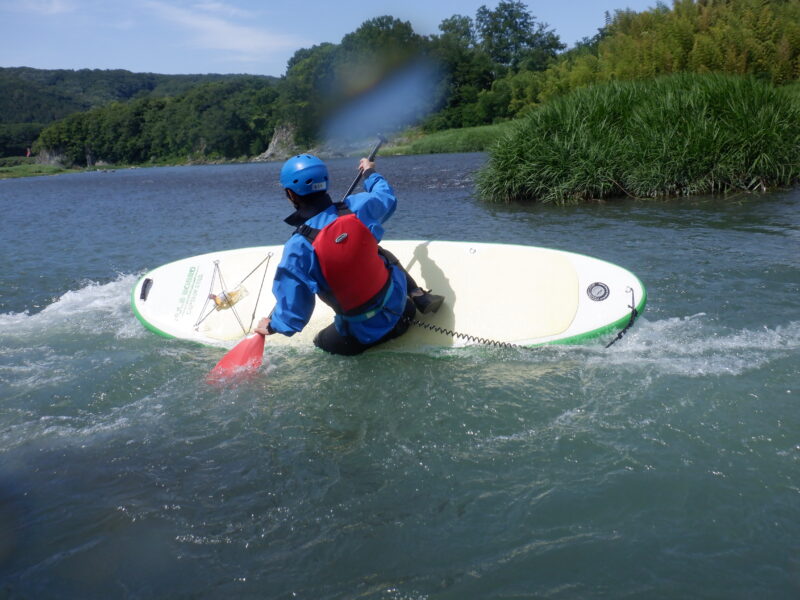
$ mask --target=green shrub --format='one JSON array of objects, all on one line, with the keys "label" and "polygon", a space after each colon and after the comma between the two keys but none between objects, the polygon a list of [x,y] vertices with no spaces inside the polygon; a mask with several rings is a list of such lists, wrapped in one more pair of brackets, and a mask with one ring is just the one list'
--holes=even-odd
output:
[{"label": "green shrub", "polygon": [[506,137],[491,150],[488,164],[477,176],[478,191],[484,199],[497,202],[528,201],[564,203],[618,196],[651,197],[761,189],[790,185],[800,180],[800,103],[794,93],[748,77],[682,74],[645,81],[610,83],[584,88],[550,101],[517,122]]}]

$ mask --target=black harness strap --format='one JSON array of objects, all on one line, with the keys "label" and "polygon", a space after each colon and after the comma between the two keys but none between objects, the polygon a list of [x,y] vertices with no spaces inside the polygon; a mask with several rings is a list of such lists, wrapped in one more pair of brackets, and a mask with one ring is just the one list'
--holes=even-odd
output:
[{"label": "black harness strap", "polygon": [[[299,234],[306,237],[312,245],[314,241],[321,230],[310,226],[306,224],[302,224],[296,228],[292,235]],[[337,217],[343,216],[348,214],[352,214],[352,210],[349,209],[343,201],[334,203],[332,204],[337,210]]]}]

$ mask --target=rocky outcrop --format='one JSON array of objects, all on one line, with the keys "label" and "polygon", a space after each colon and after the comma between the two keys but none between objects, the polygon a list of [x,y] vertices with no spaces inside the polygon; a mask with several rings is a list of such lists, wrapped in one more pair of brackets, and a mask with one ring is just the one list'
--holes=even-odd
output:
[{"label": "rocky outcrop", "polygon": [[376,141],[371,139],[367,140],[348,141],[338,140],[338,144],[323,143],[310,147],[299,147],[294,140],[296,130],[294,126],[285,124],[276,127],[269,145],[266,151],[252,159],[255,162],[281,161],[302,152],[307,152],[324,159],[348,156],[360,156],[365,152],[365,148],[369,148]]},{"label": "rocky outcrop", "polygon": [[48,149],[42,149],[36,154],[36,158],[35,160],[36,164],[46,165],[65,166],[67,159],[64,153],[58,150]]},{"label": "rocky outcrop", "polygon": [[254,158],[254,161],[261,162],[283,160],[295,154],[299,151],[296,146],[294,140],[295,128],[290,125],[280,125],[276,127],[269,145],[266,151]]}]

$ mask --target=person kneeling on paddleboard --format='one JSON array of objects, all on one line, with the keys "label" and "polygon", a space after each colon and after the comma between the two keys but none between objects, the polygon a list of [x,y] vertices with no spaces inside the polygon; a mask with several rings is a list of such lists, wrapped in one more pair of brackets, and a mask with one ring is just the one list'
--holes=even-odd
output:
[{"label": "person kneeling on paddleboard", "polygon": [[334,322],[316,335],[314,345],[333,354],[356,355],[371,347],[402,335],[407,329],[417,310],[424,313],[437,312],[444,298],[421,289],[392,254],[378,246],[384,232],[382,225],[395,212],[397,200],[391,187],[384,177],[375,171],[375,163],[366,158],[361,159],[359,167],[364,179],[364,192],[347,196],[342,203],[334,203],[328,193],[328,171],[325,163],[315,156],[304,154],[288,159],[281,170],[280,181],[289,200],[297,210],[284,221],[297,229],[286,243],[273,283],[276,305],[269,317],[262,318],[255,331],[264,335],[279,333],[290,336],[304,328],[312,315],[317,295],[336,311]]}]

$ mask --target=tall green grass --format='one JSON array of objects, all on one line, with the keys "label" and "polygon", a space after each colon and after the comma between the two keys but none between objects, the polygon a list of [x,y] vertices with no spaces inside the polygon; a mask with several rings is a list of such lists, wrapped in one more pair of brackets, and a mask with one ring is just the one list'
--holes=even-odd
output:
[{"label": "tall green grass", "polygon": [[782,89],[792,96],[800,104],[800,81],[797,81],[790,84],[783,86]]},{"label": "tall green grass", "polygon": [[446,130],[423,135],[404,144],[385,149],[386,154],[422,154],[468,152],[485,152],[510,130],[511,121],[497,124]]},{"label": "tall green grass", "polygon": [[477,176],[477,189],[484,200],[499,202],[524,201],[562,204],[617,196],[652,197],[725,192],[735,190],[764,190],[771,187],[790,185],[800,180],[800,103],[794,90],[780,89],[754,79],[731,76],[680,74],[646,81],[616,82],[585,88],[553,100],[516,122],[510,132],[490,151],[490,160]]}]

